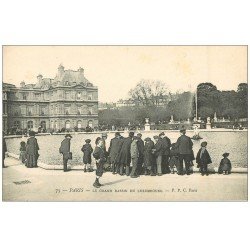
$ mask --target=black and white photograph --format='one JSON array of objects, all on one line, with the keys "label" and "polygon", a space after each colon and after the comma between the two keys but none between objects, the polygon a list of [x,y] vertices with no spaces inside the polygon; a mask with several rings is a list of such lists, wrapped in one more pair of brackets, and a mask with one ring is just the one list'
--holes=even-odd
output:
[{"label": "black and white photograph", "polygon": [[2,149],[3,201],[248,201],[247,182],[248,85],[247,80],[247,46],[197,46],[106,46],[31,46],[3,45],[2,120]]}]

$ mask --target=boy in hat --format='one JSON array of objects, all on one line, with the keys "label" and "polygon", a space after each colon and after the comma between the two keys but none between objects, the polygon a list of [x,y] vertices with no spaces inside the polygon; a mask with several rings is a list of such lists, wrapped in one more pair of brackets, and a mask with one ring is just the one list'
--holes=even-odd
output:
[{"label": "boy in hat", "polygon": [[204,176],[204,174],[209,175],[208,170],[208,164],[210,164],[212,163],[211,158],[206,148],[207,144],[205,141],[201,143],[201,147],[198,152],[196,157],[196,161],[201,171],[201,175]]},{"label": "boy in hat", "polygon": [[106,161],[105,153],[103,147],[103,142],[102,138],[98,137],[96,140],[96,146],[93,155],[96,160],[96,179],[93,185],[96,188],[100,188],[101,186],[100,181],[99,183],[99,179],[103,174],[103,166]]},{"label": "boy in hat", "polygon": [[221,156],[223,156],[223,158],[220,163],[219,170],[218,168],[218,173],[220,174],[224,173],[223,174],[227,175],[231,173],[231,167],[232,169],[231,162],[228,158],[229,154],[230,153],[225,153]]},{"label": "boy in hat", "polygon": [[87,143],[82,146],[81,150],[83,153],[84,172],[92,172],[93,170],[93,169],[91,165],[91,155],[93,151],[93,149],[90,143],[91,141],[90,139],[86,139],[85,142]]},{"label": "boy in hat", "polygon": [[148,138],[145,138],[144,155],[144,174],[147,175],[148,175],[153,172],[153,151],[152,151],[154,147],[154,142],[150,139],[152,138],[147,137]]},{"label": "boy in hat", "polygon": [[170,157],[169,165],[171,170],[171,173],[174,174],[175,172],[174,166],[175,168],[176,166],[177,174],[179,175],[181,174],[179,170],[180,167],[179,156],[178,148],[176,147],[176,143],[172,143],[174,144],[171,144]]},{"label": "boy in hat", "polygon": [[70,134],[66,134],[65,137],[65,138],[61,143],[61,145],[59,149],[59,153],[63,154],[63,162],[64,172],[67,172],[68,171],[67,166],[68,160],[71,159],[72,159],[72,153],[70,151],[70,143],[72,136]]}]

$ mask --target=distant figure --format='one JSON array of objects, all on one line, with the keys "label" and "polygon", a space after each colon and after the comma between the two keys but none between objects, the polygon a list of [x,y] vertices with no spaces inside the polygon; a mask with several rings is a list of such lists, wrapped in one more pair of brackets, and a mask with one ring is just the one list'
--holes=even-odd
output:
[{"label": "distant figure", "polygon": [[106,133],[102,133],[102,142],[103,140],[102,146],[104,150],[105,154],[105,158],[107,159],[103,167],[105,171],[111,171],[110,163],[109,156],[106,145],[106,141],[108,137],[108,134]]},{"label": "distant figure", "polygon": [[210,164],[212,163],[211,158],[206,148],[207,144],[205,141],[201,143],[201,147],[198,152],[196,157],[196,161],[201,171],[201,175],[204,176],[204,174],[209,175],[208,170],[208,164]]},{"label": "distant figure", "polygon": [[144,160],[143,158],[144,154],[144,141],[142,139],[142,134],[140,133],[137,134],[137,140],[138,138],[137,142],[139,154],[138,161],[137,169],[137,173],[138,175],[142,174],[143,169],[142,168]]},{"label": "distant figure", "polygon": [[228,159],[229,153],[225,153],[221,156],[223,156],[223,158],[220,163],[219,170],[218,168],[218,173],[220,174],[224,173],[223,174],[227,175],[231,173],[232,165],[231,166],[231,161]]},{"label": "distant figure", "polygon": [[178,175],[182,174],[180,173],[180,169],[179,154],[177,146],[176,148],[176,143],[172,143],[174,144],[171,144],[170,157],[169,165],[171,170],[171,173],[173,174],[175,173],[175,169],[176,167],[176,171]]},{"label": "distant figure", "polygon": [[29,134],[30,138],[27,140],[26,153],[27,160],[26,161],[26,165],[28,168],[32,168],[37,167],[37,161],[39,156],[38,149],[39,151],[39,146],[35,137],[35,133],[34,131],[30,131]]},{"label": "distant figure", "polygon": [[7,147],[5,138],[4,137],[4,133],[3,136],[3,146],[2,151],[3,149],[2,154],[2,160],[3,158],[2,163],[3,168],[5,168],[4,159],[5,161],[5,155],[7,151]]},{"label": "distant figure", "polygon": [[129,176],[130,172],[130,168],[131,158],[130,149],[132,141],[133,135],[134,137],[134,132],[129,132],[129,136],[127,138],[123,139],[123,143],[118,157],[118,161],[120,165],[120,175],[123,175],[124,168],[125,166],[126,171],[126,175]]},{"label": "distant figure", "polygon": [[145,138],[144,155],[144,174],[147,175],[151,174],[153,175],[154,170],[153,168],[154,164],[154,160],[153,151],[152,151],[154,148],[154,142],[150,139],[152,138],[147,137],[148,138]]},{"label": "distant figure", "polygon": [[92,159],[91,161],[91,156],[93,152],[93,149],[90,143],[91,141],[90,139],[86,139],[85,142],[87,143],[82,146],[81,150],[83,153],[84,172],[92,172],[93,170],[92,166],[91,165]]},{"label": "distant figure", "polygon": [[136,172],[138,165],[139,154],[138,139],[140,139],[136,136],[134,136],[132,141],[130,150],[132,162],[132,170],[130,176],[132,178],[136,178],[140,176],[136,173]]},{"label": "distant figure", "polygon": [[190,163],[192,156],[192,149],[193,143],[190,137],[186,136],[186,129],[181,129],[180,132],[182,134],[178,139],[176,143],[176,147],[177,147],[179,152],[180,168],[180,173],[183,174],[184,174],[183,169],[183,160],[185,163],[186,174],[189,175],[191,174],[190,169]]},{"label": "distant figure", "polygon": [[99,183],[99,178],[102,177],[103,173],[103,166],[106,161],[105,153],[103,147],[103,142],[102,138],[98,137],[96,140],[96,145],[95,149],[93,153],[93,155],[96,160],[96,179],[93,185],[96,188],[100,188],[101,186],[100,181]]},{"label": "distant figure", "polygon": [[64,172],[67,172],[68,170],[67,166],[68,160],[71,160],[72,158],[72,153],[70,151],[70,143],[72,136],[70,134],[66,134],[65,137],[65,138],[61,143],[61,145],[59,149],[59,153],[62,154],[63,154],[63,164]]},{"label": "distant figure", "polygon": [[26,162],[26,145],[25,141],[21,141],[20,144],[20,148],[19,161],[20,159],[23,164]]}]

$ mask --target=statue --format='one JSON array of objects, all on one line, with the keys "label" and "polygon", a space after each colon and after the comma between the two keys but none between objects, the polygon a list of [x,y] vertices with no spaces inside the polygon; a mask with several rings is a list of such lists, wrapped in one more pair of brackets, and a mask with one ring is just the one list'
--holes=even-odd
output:
[{"label": "statue", "polygon": [[145,118],[145,131],[150,131],[150,129],[149,118]]}]

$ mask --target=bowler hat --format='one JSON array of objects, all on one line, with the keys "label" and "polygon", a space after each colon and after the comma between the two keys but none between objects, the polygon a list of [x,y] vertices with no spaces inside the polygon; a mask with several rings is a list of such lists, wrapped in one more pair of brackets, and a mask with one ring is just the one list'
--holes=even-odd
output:
[{"label": "bowler hat", "polygon": [[187,129],[184,128],[180,129],[181,134],[182,133],[187,131],[185,130]]},{"label": "bowler hat", "polygon": [[155,139],[159,139],[159,136],[156,135],[152,137]]},{"label": "bowler hat", "polygon": [[139,133],[138,132],[137,137],[142,137],[142,135],[143,134]]},{"label": "bowler hat", "polygon": [[129,137],[133,137],[134,136],[134,132],[129,132]]},{"label": "bowler hat", "polygon": [[69,134],[67,134],[66,133],[65,138],[71,138],[73,137]]},{"label": "bowler hat", "polygon": [[120,132],[116,132],[115,135],[116,136],[120,136]]},{"label": "bowler hat", "polygon": [[33,131],[29,131],[29,136],[35,136],[35,132]]},{"label": "bowler hat", "polygon": [[86,139],[85,141],[86,143],[90,143],[92,141],[90,139]]},{"label": "bowler hat", "polygon": [[201,144],[201,147],[203,147],[207,146],[207,142],[205,141],[204,140]]},{"label": "bowler hat", "polygon": [[165,135],[165,134],[166,133],[162,132],[158,135],[160,136]]},{"label": "bowler hat", "polygon": [[229,153],[225,153],[221,156],[226,157],[230,156],[229,155]]},{"label": "bowler hat", "polygon": [[148,137],[143,140],[147,141],[151,141],[151,139],[152,138]]}]

